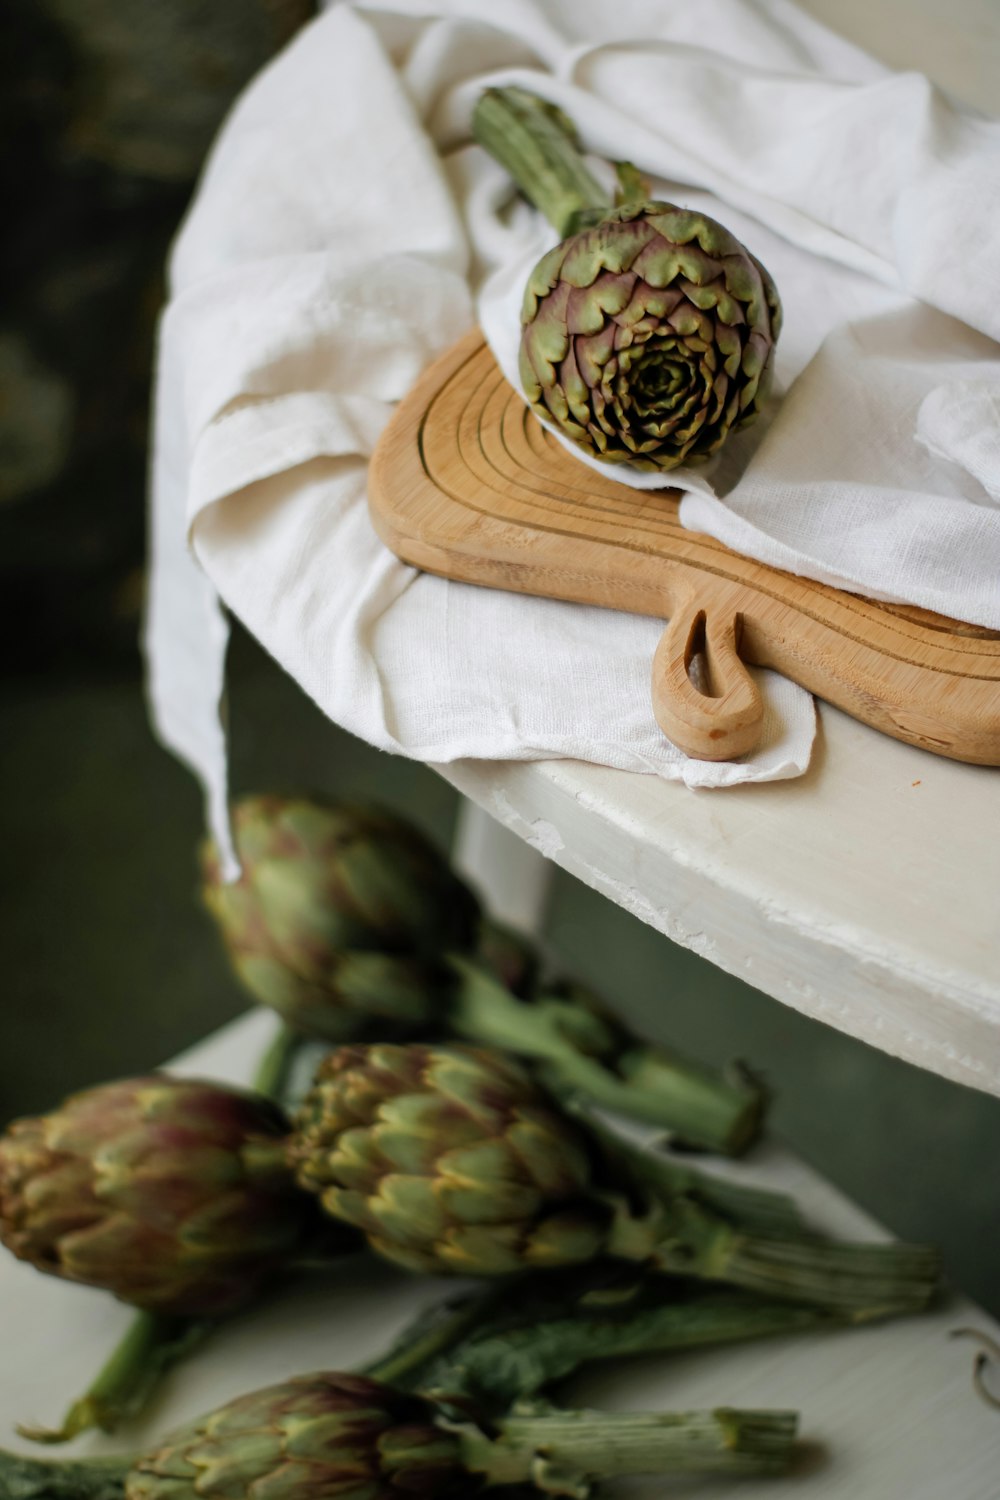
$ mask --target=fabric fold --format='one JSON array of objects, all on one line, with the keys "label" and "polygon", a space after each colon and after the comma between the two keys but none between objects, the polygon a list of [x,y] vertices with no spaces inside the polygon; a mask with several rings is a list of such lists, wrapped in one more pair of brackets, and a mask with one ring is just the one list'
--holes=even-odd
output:
[{"label": "fabric fold", "polygon": [[686,490],[681,519],[766,562],[879,597],[914,603],[1000,628],[1000,513],[992,502],[1000,456],[983,431],[1000,369],[991,227],[1000,222],[999,127],[958,110],[917,74],[896,74],[782,0],[619,0],[512,0],[486,17],[478,0],[368,0],[333,7],[304,31],[247,89],[222,131],[175,249],[158,356],[150,601],[146,628],[151,706],[162,737],[205,782],[215,835],[225,839],[225,740],[219,717],[227,629],[223,600],[332,719],[380,748],[430,761],[568,756],[710,788],[800,774],[808,763],[815,719],[808,694],[768,672],[759,675],[767,708],[765,739],[752,758],[722,767],[688,760],[664,739],[651,715],[648,676],[662,621],[450,583],[406,568],[376,538],[366,512],[366,461],[394,407],[428,365],[479,318],[504,371],[516,382],[517,308],[525,275],[550,234],[470,137],[470,112],[482,86],[513,79],[563,104],[595,154],[628,158],[653,175],[656,192],[721,218],[771,270],[786,306],[775,397],[764,419],[727,445],[715,467],[669,475]]}]

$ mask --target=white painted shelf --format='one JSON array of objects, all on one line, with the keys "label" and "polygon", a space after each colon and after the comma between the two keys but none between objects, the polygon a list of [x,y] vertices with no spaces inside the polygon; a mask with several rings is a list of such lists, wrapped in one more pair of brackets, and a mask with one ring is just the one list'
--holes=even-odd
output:
[{"label": "white painted shelf", "polygon": [[1000,770],[960,765],[890,739],[824,704],[812,767],[797,780],[694,792],[681,785],[577,762],[462,762],[436,768],[455,787],[549,858],[668,937],[793,1008],[950,1079],[1000,1095]]},{"label": "white painted shelf", "polygon": [[[1000,1413],[987,1407],[971,1390],[973,1345],[949,1338],[951,1329],[971,1324],[997,1338],[1000,1328],[971,1303],[954,1296],[931,1314],[846,1332],[762,1341],[754,1345],[625,1361],[577,1380],[572,1399],[605,1409],[687,1409],[720,1405],[793,1408],[802,1412],[803,1464],[796,1474],[770,1482],[655,1480],[627,1490],[637,1500],[657,1500],[668,1491],[675,1500],[733,1500],[740,1496],[797,1500],[995,1500],[1000,1489]],[[418,1309],[455,1285],[374,1269],[342,1285],[330,1272],[289,1288],[222,1328],[195,1357],[169,1375],[149,1415],[112,1438],[83,1438],[59,1451],[76,1454],[136,1450],[192,1416],[243,1392],[309,1370],[345,1368],[375,1356]],[[0,1259],[0,1445],[39,1453],[11,1433],[13,1421],[53,1422],[85,1386],[128,1322],[129,1312],[104,1294],[47,1278],[5,1254]],[[746,1179],[793,1191],[819,1227],[846,1237],[882,1237],[871,1221],[789,1152],[769,1145],[741,1170]],[[221,1031],[178,1061],[177,1070],[193,1075],[245,1081],[273,1030],[273,1017],[257,1011]]]}]

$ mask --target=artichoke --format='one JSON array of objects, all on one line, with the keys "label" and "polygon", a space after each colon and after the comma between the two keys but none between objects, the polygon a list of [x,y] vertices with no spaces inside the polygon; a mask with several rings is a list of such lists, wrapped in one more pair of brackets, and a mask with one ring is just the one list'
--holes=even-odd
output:
[{"label": "artichoke", "polygon": [[385,1045],[344,1047],[325,1060],[298,1116],[288,1150],[299,1182],[336,1218],[361,1230],[377,1253],[410,1269],[492,1276],[524,1270],[583,1264],[603,1255],[646,1264],[662,1272],[719,1281],[839,1310],[924,1306],[936,1288],[940,1265],[934,1250],[904,1245],[846,1245],[745,1233],[721,1213],[684,1190],[655,1192],[629,1169],[627,1157],[606,1152],[599,1139],[565,1116],[516,1063],[485,1049]]},{"label": "artichoke", "polygon": [[496,1275],[524,1269],[587,1262],[601,1252],[607,1219],[587,1201],[591,1171],[586,1144],[573,1125],[551,1108],[520,1066],[502,1054],[482,1050],[377,1044],[342,1047],[325,1059],[298,1116],[288,1151],[300,1185],[318,1195],[326,1212],[361,1229],[376,1252],[414,1271]]},{"label": "artichoke", "polygon": [[218,1084],[154,1075],[105,1084],[71,1096],[53,1114],[14,1121],[0,1138],[0,1239],[14,1254],[45,1272],[110,1291],[122,1301],[158,1313],[182,1317],[218,1317],[247,1302],[298,1247],[313,1219],[313,1204],[296,1187],[282,1154],[287,1118],[270,1100]]},{"label": "artichoke", "polygon": [[566,237],[542,258],[530,276],[523,301],[519,373],[525,397],[539,416],[599,461],[661,471],[703,462],[718,451],[729,435],[753,422],[767,399],[782,310],[775,285],[764,267],[728,230],[707,215],[653,199],[635,171],[622,175],[626,201],[613,208],[577,154],[566,121],[540,100],[517,88],[488,89],[476,106],[473,127],[477,140],[510,170],[520,186]]},{"label": "artichoke", "polygon": [[765,269],[728,230],[708,216],[654,200],[613,210],[597,225],[561,242],[539,262],[529,279],[524,298],[519,372],[524,392],[535,412],[598,460],[662,471],[703,462],[717,452],[728,436],[755,421],[770,389],[773,350],[782,318],[776,288]]},{"label": "artichoke", "polygon": [[348,1039],[375,1020],[413,1027],[437,1015],[446,983],[435,960],[444,949],[468,947],[474,940],[479,908],[475,898],[418,830],[388,812],[297,798],[262,796],[243,799],[233,808],[233,830],[243,874],[237,883],[222,883],[216,850],[208,844],[203,851],[204,901],[219,925],[236,973],[255,998],[277,1010],[296,1029],[334,1042]]},{"label": "artichoke", "polygon": [[135,1463],[125,1478],[125,1500],[241,1500],[273,1494],[283,1500],[385,1500],[405,1496],[442,1497],[468,1495],[472,1487],[461,1461],[458,1438],[434,1426],[434,1409],[419,1397],[404,1395],[364,1377],[337,1373],[321,1373],[302,1377],[240,1397],[183,1429]]},{"label": "artichoke", "polygon": [[456,1422],[430,1402],[362,1376],[318,1372],[246,1395],[187,1425],[156,1448],[134,1459],[103,1459],[63,1464],[41,1463],[0,1452],[0,1495],[26,1500],[267,1500],[382,1500],[421,1495],[433,1500],[470,1496],[499,1485],[511,1499],[539,1491],[587,1497],[593,1480],[615,1475],[660,1472],[779,1473],[788,1467],[797,1424],[795,1412],[721,1410],[705,1412],[608,1415],[596,1412],[517,1409],[485,1431],[470,1421]]}]

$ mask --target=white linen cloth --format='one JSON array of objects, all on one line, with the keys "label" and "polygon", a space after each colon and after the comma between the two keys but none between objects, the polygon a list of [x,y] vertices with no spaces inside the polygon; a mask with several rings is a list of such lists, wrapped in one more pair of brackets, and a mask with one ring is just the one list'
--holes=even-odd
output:
[{"label": "white linen cloth", "polygon": [[712,468],[615,476],[627,482],[683,486],[682,522],[790,571],[1000,628],[1000,295],[1000,126],[957,109],[917,74],[894,74],[783,0],[505,0],[486,16],[480,0],[339,3],[300,34],[245,92],[222,131],[172,258],[171,300],[161,323],[153,478],[153,561],[147,635],[151,703],[160,734],[203,778],[216,837],[225,838],[225,742],[219,716],[226,634],[220,596],[332,719],[381,748],[430,761],[568,756],[710,786],[796,775],[808,764],[814,716],[807,694],[771,673],[758,673],[767,706],[764,741],[750,761],[716,766],[686,759],[661,736],[649,707],[649,668],[662,625],[640,617],[474,588],[414,573],[377,542],[366,515],[366,464],[381,428],[422,369],[479,317],[503,369],[516,379],[517,305],[527,272],[553,236],[469,135],[470,109],[485,84],[516,82],[563,104],[596,157],[629,159],[654,178],[656,193],[720,217],[770,268],[786,305],[774,396],[762,420],[730,443]]}]

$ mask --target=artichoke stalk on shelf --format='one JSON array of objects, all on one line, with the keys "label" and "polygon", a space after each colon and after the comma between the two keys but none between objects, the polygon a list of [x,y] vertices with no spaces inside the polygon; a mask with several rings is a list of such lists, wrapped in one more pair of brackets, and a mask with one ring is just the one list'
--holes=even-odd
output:
[{"label": "artichoke stalk on shelf", "polygon": [[456,1038],[508,1050],[530,1061],[536,1074],[557,1093],[575,1095],[640,1122],[659,1126],[686,1144],[735,1155],[743,1153],[760,1134],[767,1103],[767,1090],[739,1063],[717,1072],[661,1047],[640,1042],[611,1016],[590,988],[564,980],[550,989],[539,985],[529,1001],[520,1001],[478,963],[457,954],[450,962],[458,978],[447,1014],[447,1027]]},{"label": "artichoke stalk on shelf", "polygon": [[234,836],[243,871],[240,881],[224,885],[212,846],[203,851],[204,901],[219,925],[235,970],[254,997],[275,1008],[292,1027],[334,1043],[370,1036],[452,1035],[513,1050],[531,1059],[552,1083],[633,1118],[653,1123],[690,1144],[735,1153],[745,1149],[759,1132],[767,1097],[761,1085],[738,1067],[722,1074],[635,1039],[588,992],[548,993],[536,983],[538,963],[528,944],[482,917],[476,899],[418,831],[390,813],[272,796],[244,798],[233,809]]},{"label": "artichoke stalk on shelf", "polygon": [[547,216],[561,238],[531,272],[523,299],[519,372],[525,398],[541,418],[595,459],[657,472],[704,462],[734,433],[754,422],[767,399],[782,309],[775,285],[765,268],[727,229],[706,214],[650,198],[646,183],[630,164],[621,164],[619,204],[615,207],[580,157],[571,123],[553,105],[518,87],[489,88],[479,98],[473,116],[473,137],[510,172],[521,191]]},{"label": "artichoke stalk on shelf", "polygon": [[483,1429],[470,1420],[454,1421],[431,1402],[362,1376],[320,1371],[245,1395],[190,1423],[147,1452],[130,1458],[52,1465],[0,1453],[0,1498],[7,1500],[147,1500],[246,1500],[271,1494],[281,1500],[381,1500],[424,1494],[430,1500],[465,1497],[495,1486],[519,1488],[507,1492],[587,1495],[594,1479],[638,1473],[775,1474],[787,1468],[793,1453],[797,1417],[792,1412],[721,1409],[706,1412],[609,1414],[520,1407]]},{"label": "artichoke stalk on shelf", "polygon": [[587,1364],[643,1354],[672,1352],[807,1331],[825,1331],[874,1320],[880,1313],[857,1311],[839,1315],[813,1306],[671,1279],[608,1262],[569,1272],[541,1273],[519,1279],[514,1290],[505,1282],[422,1313],[383,1357],[368,1366],[363,1373],[430,1397],[451,1408],[489,1414],[506,1411],[516,1401],[536,1396]]},{"label": "artichoke stalk on shelf", "polygon": [[0,1137],[0,1239],[14,1254],[46,1273],[107,1290],[142,1311],[87,1395],[75,1404],[60,1432],[34,1435],[59,1440],[93,1425],[112,1425],[122,1405],[133,1408],[164,1366],[190,1347],[212,1322],[249,1303],[294,1256],[317,1226],[316,1207],[296,1185],[284,1157],[288,1118],[273,1101],[242,1089],[159,1074],[105,1084],[76,1094],[47,1116],[15,1120]]},{"label": "artichoke stalk on shelf", "polygon": [[940,1261],[930,1248],[897,1244],[849,1244],[748,1233],[689,1192],[651,1191],[621,1156],[607,1157],[599,1139],[563,1112],[512,1059],[486,1049],[382,1045],[343,1047],[326,1058],[296,1120],[288,1151],[301,1185],[317,1194],[327,1213],[361,1230],[376,1253],[414,1271],[490,1276],[587,1264],[605,1256],[640,1263],[660,1272],[738,1285],[771,1296],[816,1304],[837,1311],[917,1308],[927,1304],[937,1287]]}]

